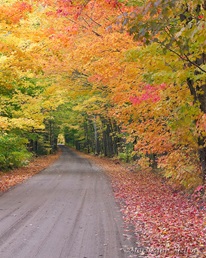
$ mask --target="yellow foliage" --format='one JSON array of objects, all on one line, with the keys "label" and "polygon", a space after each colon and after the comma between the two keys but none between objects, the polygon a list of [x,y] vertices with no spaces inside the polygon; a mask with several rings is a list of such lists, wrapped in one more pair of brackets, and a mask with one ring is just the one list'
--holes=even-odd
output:
[{"label": "yellow foliage", "polygon": [[158,159],[158,166],[163,169],[163,172],[164,176],[174,182],[180,183],[186,187],[187,188],[193,188],[201,184],[202,177],[200,165],[199,165],[197,153],[195,152],[191,149],[182,147],[167,154],[163,156]]},{"label": "yellow foliage", "polygon": [[3,131],[7,130],[9,126],[9,121],[7,117],[4,117],[0,116],[0,132]]}]

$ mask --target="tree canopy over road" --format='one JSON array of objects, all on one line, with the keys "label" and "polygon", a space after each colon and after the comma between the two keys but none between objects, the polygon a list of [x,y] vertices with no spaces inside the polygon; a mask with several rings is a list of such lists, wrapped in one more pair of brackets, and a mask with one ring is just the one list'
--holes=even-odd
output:
[{"label": "tree canopy over road", "polygon": [[62,135],[68,143],[82,150],[111,157],[116,156],[126,161],[133,160],[137,166],[143,169],[150,167],[158,168],[165,177],[187,188],[193,188],[204,184],[206,171],[206,57],[205,25],[206,0],[191,1],[179,0],[90,0],[32,0],[28,1],[12,0],[1,0],[0,5],[0,169],[7,169],[26,164],[32,153],[43,154],[53,152],[56,148],[58,136]]}]

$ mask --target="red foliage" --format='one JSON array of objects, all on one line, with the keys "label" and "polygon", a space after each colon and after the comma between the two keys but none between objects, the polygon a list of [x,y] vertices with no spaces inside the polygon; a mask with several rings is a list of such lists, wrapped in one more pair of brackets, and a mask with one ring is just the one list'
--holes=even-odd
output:
[{"label": "red foliage", "polygon": [[139,96],[131,96],[130,99],[131,103],[134,105],[140,104],[141,102],[146,101],[158,102],[160,99],[160,90],[161,90],[165,89],[166,85],[164,84],[160,84],[162,85],[155,86],[147,85],[143,86],[142,94]]}]

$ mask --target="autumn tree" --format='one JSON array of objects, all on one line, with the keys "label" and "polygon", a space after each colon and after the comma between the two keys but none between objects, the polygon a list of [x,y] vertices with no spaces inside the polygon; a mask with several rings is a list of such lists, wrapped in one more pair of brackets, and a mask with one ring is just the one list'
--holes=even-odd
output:
[{"label": "autumn tree", "polygon": [[[130,60],[132,58],[144,62],[144,67],[142,71],[143,82],[152,85],[164,83],[168,85],[160,96],[165,96],[166,109],[160,108],[161,112],[164,112],[165,120],[162,124],[165,128],[164,136],[169,132],[175,132],[173,139],[176,137],[183,143],[178,146],[182,148],[181,153],[186,153],[185,160],[190,151],[187,155],[188,149],[194,150],[199,154],[202,170],[203,178],[205,178],[205,130],[204,126],[205,106],[205,43],[204,35],[205,27],[205,1],[190,2],[180,1],[125,1],[127,4],[136,5],[136,15],[129,19],[129,31],[136,41],[141,42],[140,46],[130,52]],[[143,95],[140,97],[133,95],[131,99],[132,103],[137,105],[141,99],[148,90],[143,90]],[[145,97],[149,99],[153,93],[150,90]],[[169,111],[170,118],[166,119],[167,114],[166,110]],[[151,112],[152,120],[157,116]],[[158,135],[163,135],[159,130]],[[172,107],[168,110],[168,104]],[[150,114],[148,106],[147,113]],[[181,99],[181,92],[184,92]],[[181,137],[177,137],[180,132]],[[174,108],[177,103],[177,109]],[[148,145],[152,140],[148,141]],[[190,128],[187,133],[187,128]]]},{"label": "autumn tree", "polygon": [[[5,148],[9,145],[7,153],[2,152],[1,169],[7,164],[11,167],[21,164],[24,159],[28,159],[26,152],[26,146],[31,150],[37,152],[37,141],[40,147],[40,137],[44,147],[45,143],[44,129],[50,128],[47,125],[51,115],[51,111],[55,109],[61,102],[63,98],[60,93],[60,87],[55,92],[55,81],[45,75],[43,77],[44,71],[44,67],[51,53],[48,42],[47,35],[46,36],[42,27],[42,31],[39,28],[46,15],[43,15],[42,11],[44,7],[41,3],[32,5],[28,3],[20,1],[6,1],[0,4],[0,62],[1,66],[0,75],[1,96],[0,109],[0,122],[1,140]],[[53,92],[54,101],[49,102],[51,92]],[[10,155],[11,161],[13,156],[13,161],[7,162],[6,157]],[[13,149],[10,145],[11,141],[14,144]],[[42,62],[40,62],[40,57],[43,57]],[[25,144],[25,148],[21,147]]]},{"label": "autumn tree", "polygon": [[126,160],[134,158],[138,165],[158,167],[164,170],[164,175],[188,187],[199,183],[199,167],[198,154],[200,159],[203,173],[205,173],[205,85],[205,47],[204,30],[205,2],[165,1],[105,1],[76,1],[50,0],[25,2],[12,0],[3,2],[0,6],[1,31],[0,52],[1,73],[0,78],[1,88],[0,121],[2,134],[9,133],[26,138],[31,151],[49,152],[55,148],[59,132],[65,134],[65,138],[78,148],[85,149],[90,152],[111,156],[119,155]]}]

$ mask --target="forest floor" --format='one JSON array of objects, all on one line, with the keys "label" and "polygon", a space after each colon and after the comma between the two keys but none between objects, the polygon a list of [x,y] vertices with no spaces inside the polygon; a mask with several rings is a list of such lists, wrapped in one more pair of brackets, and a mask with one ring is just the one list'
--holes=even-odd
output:
[{"label": "forest floor", "polygon": [[41,156],[33,159],[27,166],[19,168],[14,169],[8,172],[6,172],[0,171],[0,192],[2,192],[6,191],[13,186],[17,184],[21,183],[36,174],[40,172],[49,166],[58,159],[61,153],[59,150],[56,154],[54,154],[46,156]]},{"label": "forest floor", "polygon": [[[181,257],[200,258],[206,257],[206,205],[205,200],[196,195],[189,195],[184,192],[175,190],[164,180],[155,174],[147,171],[137,171],[130,165],[119,162],[111,159],[98,157],[80,153],[77,153],[88,159],[102,168],[110,178],[116,200],[120,205],[122,215],[125,221],[133,225],[137,241],[137,246],[130,248],[126,251],[132,255],[145,255],[145,257],[175,257],[173,258]],[[0,173],[0,191],[4,191],[15,184],[19,183],[44,169],[58,159],[59,153],[58,154],[36,159],[24,168],[14,170],[6,174]],[[125,237],[131,238],[131,232],[129,231]]]}]

